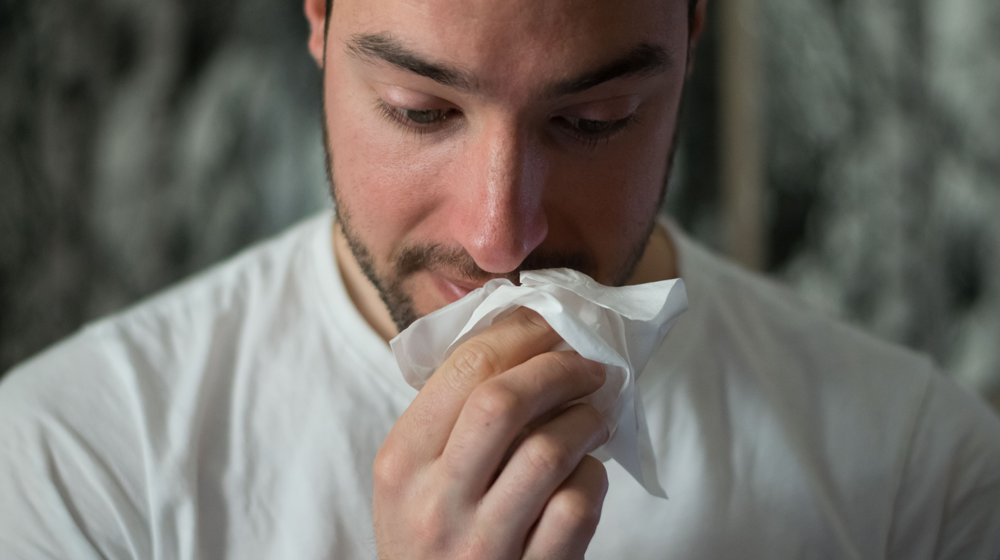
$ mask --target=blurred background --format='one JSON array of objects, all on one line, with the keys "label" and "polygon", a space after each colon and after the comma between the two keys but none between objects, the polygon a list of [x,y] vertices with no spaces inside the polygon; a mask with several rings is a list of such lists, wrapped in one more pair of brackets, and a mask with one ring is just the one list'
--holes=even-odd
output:
[{"label": "blurred background", "polygon": [[[994,0],[714,0],[685,100],[681,140],[665,210],[707,245],[792,287],[808,304],[886,339],[929,353],[955,380],[1000,406],[1000,103],[1000,4]],[[158,0],[82,0],[57,6],[22,0],[0,0],[0,373],[99,316],[117,310],[328,206],[319,127],[319,75],[305,48],[307,31],[300,0]]]}]

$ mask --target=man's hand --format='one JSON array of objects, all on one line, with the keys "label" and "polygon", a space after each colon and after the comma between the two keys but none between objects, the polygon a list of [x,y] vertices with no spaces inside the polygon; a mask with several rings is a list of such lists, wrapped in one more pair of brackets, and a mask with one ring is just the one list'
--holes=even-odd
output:
[{"label": "man's hand", "polygon": [[606,379],[603,367],[572,352],[549,352],[560,338],[536,312],[521,308],[461,346],[428,382],[391,431],[375,459],[374,528],[380,559],[391,560],[423,558],[444,559],[582,559],[595,530],[608,486],[603,464],[586,454],[608,440],[607,426],[594,408],[585,404],[566,405],[597,390]]}]

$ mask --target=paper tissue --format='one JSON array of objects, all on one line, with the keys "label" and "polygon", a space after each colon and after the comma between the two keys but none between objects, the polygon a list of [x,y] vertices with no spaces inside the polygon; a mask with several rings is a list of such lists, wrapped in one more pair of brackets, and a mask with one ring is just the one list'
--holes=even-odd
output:
[{"label": "paper tissue", "polygon": [[673,321],[688,308],[684,282],[679,279],[622,287],[603,286],[582,273],[569,269],[547,269],[521,272],[519,287],[505,279],[495,279],[456,302],[418,320],[390,342],[392,350],[406,381],[418,391],[457,347],[518,307],[526,307],[538,312],[563,339],[553,350],[574,350],[584,357],[605,364],[607,375],[603,387],[584,399],[601,413],[608,425],[611,435],[610,440],[591,454],[604,462],[613,457],[652,495],[666,497],[658,481],[650,438],[637,385],[637,379]]}]

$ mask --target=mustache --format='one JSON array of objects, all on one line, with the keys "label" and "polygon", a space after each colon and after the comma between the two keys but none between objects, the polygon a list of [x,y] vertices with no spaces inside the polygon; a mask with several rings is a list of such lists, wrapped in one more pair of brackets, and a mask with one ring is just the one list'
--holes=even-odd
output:
[{"label": "mustache", "polygon": [[444,268],[459,275],[463,279],[475,282],[484,282],[497,278],[505,278],[518,285],[521,271],[551,268],[569,268],[593,277],[595,268],[591,257],[583,252],[533,251],[513,270],[507,273],[489,273],[478,266],[473,258],[464,248],[446,247],[439,244],[404,246],[393,256],[392,260],[401,279],[423,270],[431,270]]}]

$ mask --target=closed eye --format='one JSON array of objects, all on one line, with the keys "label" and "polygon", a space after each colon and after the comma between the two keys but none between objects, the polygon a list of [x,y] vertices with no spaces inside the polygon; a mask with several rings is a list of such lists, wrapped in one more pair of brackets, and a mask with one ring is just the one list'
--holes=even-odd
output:
[{"label": "closed eye", "polygon": [[376,107],[379,113],[390,122],[412,132],[423,133],[432,131],[444,125],[448,119],[452,119],[460,114],[457,110],[448,108],[428,109],[410,109],[391,105],[379,98],[376,103]]},{"label": "closed eye", "polygon": [[554,119],[561,128],[575,139],[589,147],[594,147],[601,142],[606,142],[638,121],[634,112],[633,113],[624,118],[613,120],[596,120],[562,116]]}]

